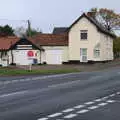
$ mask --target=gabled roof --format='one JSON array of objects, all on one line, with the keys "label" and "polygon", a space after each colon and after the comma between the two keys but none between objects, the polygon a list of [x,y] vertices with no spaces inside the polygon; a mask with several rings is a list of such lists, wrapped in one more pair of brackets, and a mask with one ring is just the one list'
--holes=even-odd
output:
[{"label": "gabled roof", "polygon": [[99,31],[110,36],[114,38],[116,37],[114,34],[109,31],[99,23],[94,19],[86,14],[84,12],[71,26],[66,30],[69,31],[81,18],[85,17],[86,18],[93,24],[97,27],[98,31]]},{"label": "gabled roof", "polygon": [[53,34],[60,34],[65,33],[68,28],[69,27],[55,27],[53,31]]},{"label": "gabled roof", "polygon": [[[0,37],[0,51],[4,50],[8,50],[12,48],[14,46],[22,39],[24,38],[22,38],[21,38],[14,36],[10,36],[6,37]],[[31,43],[30,44],[34,45],[36,48],[40,49],[42,48],[38,45],[34,43],[34,40],[29,40],[29,38],[25,38],[27,40]]]},{"label": "gabled roof", "polygon": [[36,35],[36,36],[31,38],[31,39],[34,43],[35,44],[39,45],[40,46],[68,46],[68,35],[66,34],[38,34],[40,35]]},{"label": "gabled roof", "polygon": [[19,41],[20,38],[13,36],[12,37],[10,36],[8,37],[0,37],[0,50],[6,50],[10,49],[10,47],[16,43],[18,41]]}]

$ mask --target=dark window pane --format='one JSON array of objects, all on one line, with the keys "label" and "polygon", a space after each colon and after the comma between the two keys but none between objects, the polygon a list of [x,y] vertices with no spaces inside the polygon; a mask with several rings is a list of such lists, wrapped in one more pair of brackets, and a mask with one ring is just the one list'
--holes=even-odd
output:
[{"label": "dark window pane", "polygon": [[81,33],[81,39],[87,39],[87,33]]}]

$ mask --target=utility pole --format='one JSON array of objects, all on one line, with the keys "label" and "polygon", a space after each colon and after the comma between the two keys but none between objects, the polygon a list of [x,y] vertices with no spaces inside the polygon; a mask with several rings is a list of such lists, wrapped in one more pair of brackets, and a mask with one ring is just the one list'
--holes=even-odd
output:
[{"label": "utility pole", "polygon": [[30,20],[27,21],[28,25],[28,36],[31,37],[31,24]]}]

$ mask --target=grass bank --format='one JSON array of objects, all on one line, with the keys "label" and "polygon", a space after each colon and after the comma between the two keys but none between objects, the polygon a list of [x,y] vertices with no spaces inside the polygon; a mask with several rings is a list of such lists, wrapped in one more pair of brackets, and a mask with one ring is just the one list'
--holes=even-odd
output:
[{"label": "grass bank", "polygon": [[81,72],[79,70],[75,69],[65,69],[51,70],[31,70],[33,71],[25,70],[18,70],[12,69],[14,70],[5,68],[0,68],[0,76],[10,76],[25,75],[42,75],[57,74],[71,73],[76,72]]}]

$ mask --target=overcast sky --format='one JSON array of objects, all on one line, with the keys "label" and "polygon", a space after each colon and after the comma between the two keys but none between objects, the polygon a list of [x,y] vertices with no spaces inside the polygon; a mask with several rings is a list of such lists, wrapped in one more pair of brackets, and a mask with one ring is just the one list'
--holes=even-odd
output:
[{"label": "overcast sky", "polygon": [[[54,27],[57,26],[57,27],[61,26],[65,27],[70,25],[74,20],[80,16],[82,12],[85,12],[89,10],[90,8],[95,7],[104,8],[104,7],[108,8],[113,9],[117,12],[120,12],[120,1],[118,0],[0,0],[0,24],[6,23],[10,23],[14,25],[15,26],[24,26],[26,25],[25,21],[18,21],[21,20],[26,20],[30,19],[32,24],[32,27],[42,29],[43,32],[51,32]],[[9,21],[11,20],[19,20],[17,21]],[[5,20],[8,19],[10,20]]]}]

